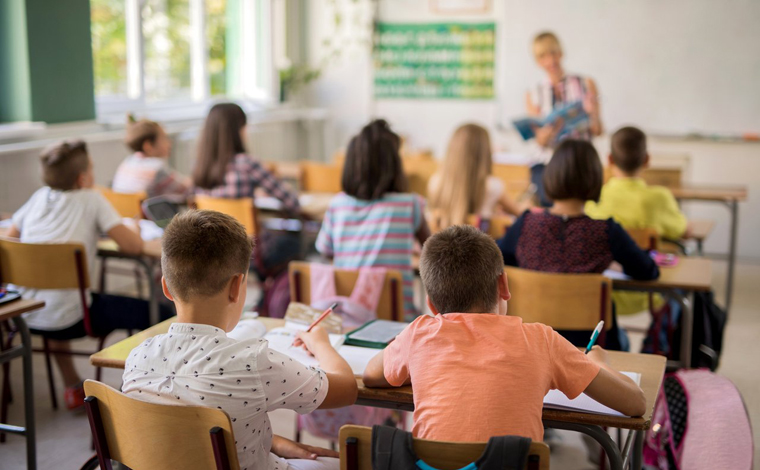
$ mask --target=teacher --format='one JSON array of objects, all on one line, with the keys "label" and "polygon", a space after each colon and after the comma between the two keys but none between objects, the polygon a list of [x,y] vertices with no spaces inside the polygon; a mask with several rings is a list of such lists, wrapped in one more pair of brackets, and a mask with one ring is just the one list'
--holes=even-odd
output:
[{"label": "teacher", "polygon": [[[591,78],[566,74],[561,64],[563,53],[558,37],[553,32],[543,32],[534,37],[533,50],[536,62],[546,73],[546,77],[533,89],[526,92],[526,110],[529,115],[535,117],[543,117],[555,110],[576,102],[582,101],[584,109],[589,116],[588,124],[575,129],[563,137],[590,141],[593,137],[601,134],[603,130],[600,114],[598,95],[596,84]],[[545,165],[551,157],[553,149],[558,143],[557,137],[562,128],[563,123],[558,121],[535,130],[535,142],[538,147],[535,153],[534,164],[531,168],[531,179],[534,184],[542,205],[547,206],[552,204],[546,198],[543,188],[542,178]]]}]

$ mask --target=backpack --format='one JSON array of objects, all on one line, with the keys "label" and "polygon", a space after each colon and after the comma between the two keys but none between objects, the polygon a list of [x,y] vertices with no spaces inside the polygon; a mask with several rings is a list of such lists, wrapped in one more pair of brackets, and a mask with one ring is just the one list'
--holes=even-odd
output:
[{"label": "backpack", "polygon": [[[716,370],[719,364],[720,355],[722,348],[723,337],[727,316],[726,312],[715,304],[713,292],[698,292],[694,294],[693,311],[693,324],[692,337],[691,368],[708,368],[712,371]],[[673,338],[672,355],[673,359],[677,359],[680,351],[681,325],[679,325]]]},{"label": "backpack", "polygon": [[712,470],[717,469],[750,470],[753,464],[753,436],[747,411],[739,391],[728,379],[704,369],[692,370],[680,370],[666,376],[656,401],[652,424],[645,437],[644,463],[658,470]]}]

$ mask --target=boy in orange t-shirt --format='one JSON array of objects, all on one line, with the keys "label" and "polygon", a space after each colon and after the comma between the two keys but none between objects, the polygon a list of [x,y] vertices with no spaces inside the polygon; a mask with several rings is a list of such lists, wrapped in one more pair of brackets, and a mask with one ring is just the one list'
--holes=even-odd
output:
[{"label": "boy in orange t-shirt", "polygon": [[428,295],[428,305],[435,316],[420,316],[405,329],[385,350],[372,359],[364,373],[364,383],[371,387],[414,385],[414,436],[431,440],[483,442],[496,435],[520,435],[536,440],[543,440],[542,409],[544,396],[551,389],[559,389],[572,399],[583,392],[601,403],[627,415],[638,416],[645,412],[646,405],[643,392],[633,381],[608,367],[604,350],[596,346],[587,356],[545,324],[524,324],[521,318],[506,315],[510,294],[502,257],[498,247],[490,237],[474,228],[466,226],[453,226],[431,237],[424,245],[420,261],[421,276]]}]

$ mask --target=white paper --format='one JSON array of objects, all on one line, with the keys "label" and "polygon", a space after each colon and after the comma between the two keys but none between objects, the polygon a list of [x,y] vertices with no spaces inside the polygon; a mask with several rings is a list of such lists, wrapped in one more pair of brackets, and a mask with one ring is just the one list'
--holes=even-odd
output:
[{"label": "white paper", "polygon": [[234,329],[227,334],[227,336],[238,341],[255,338],[261,338],[265,336],[267,329],[265,325],[260,320],[252,319],[243,319],[236,325]]},{"label": "white paper", "polygon": [[[624,417],[625,415],[606,406],[596,401],[583,393],[576,398],[571,400],[562,392],[558,390],[550,390],[544,398],[543,402],[545,408],[582,412],[594,414],[617,416]],[[633,372],[620,372],[633,380],[638,384],[640,383],[641,374]]]},{"label": "white paper", "polygon": [[610,279],[617,280],[629,280],[632,278],[631,277],[619,271],[608,269],[601,274],[606,277]]}]

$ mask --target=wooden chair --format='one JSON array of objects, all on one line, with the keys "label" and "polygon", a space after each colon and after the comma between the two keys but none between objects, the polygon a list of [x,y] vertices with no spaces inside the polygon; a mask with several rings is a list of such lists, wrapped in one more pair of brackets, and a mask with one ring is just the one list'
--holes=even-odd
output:
[{"label": "wooden chair", "polygon": [[439,165],[435,159],[426,157],[402,157],[402,163],[404,172],[407,177],[409,187],[409,191],[416,193],[427,198],[427,190],[428,182],[438,169]]},{"label": "wooden chair", "polygon": [[244,226],[249,236],[255,236],[259,233],[258,218],[256,207],[252,198],[242,198],[238,199],[224,198],[218,198],[201,195],[197,195],[195,201],[196,208],[200,210],[210,210],[220,212],[228,215],[234,218]]},{"label": "wooden chair", "polygon": [[503,237],[508,229],[513,223],[513,218],[505,215],[495,215],[488,219],[484,219],[474,214],[469,216],[468,217],[467,224],[477,228],[486,233],[493,238],[497,240]]},{"label": "wooden chair", "polygon": [[239,465],[232,426],[229,416],[221,410],[199,406],[153,404],[129,397],[102,383],[88,380],[84,385],[86,395],[85,404],[101,470],[112,470],[111,458],[135,470],[173,468],[187,470],[239,470]]},{"label": "wooden chair", "polygon": [[[96,351],[86,352],[79,351],[61,352],[51,350],[48,340],[43,337],[43,349],[34,352],[44,352],[52,405],[55,410],[58,406],[51,359],[52,354],[66,354],[82,356],[89,356],[103,349],[107,336],[97,336],[92,329],[87,297],[87,293],[90,283],[84,245],[77,243],[53,244],[38,244],[24,243],[0,238],[0,283],[10,283],[32,289],[76,289],[79,293],[83,313],[85,330],[89,336],[98,339],[98,347]],[[101,374],[101,368],[97,367],[95,376],[99,381]]]},{"label": "wooden chair", "polygon": [[300,191],[306,192],[339,193],[342,189],[341,181],[342,177],[342,166],[321,164],[321,163],[302,161],[300,164]]},{"label": "wooden chair", "polygon": [[[506,271],[512,296],[508,304],[508,314],[522,317],[525,322],[536,322],[545,324],[557,330],[576,331],[593,330],[601,319],[605,321],[604,330],[609,330],[612,325],[612,282],[602,274],[572,274],[540,272],[507,266]],[[604,337],[600,337],[599,344],[604,345]]]},{"label": "wooden chair", "polygon": [[641,229],[627,229],[626,231],[640,248],[644,250],[657,250],[659,245],[659,234],[652,228],[643,228]]},{"label": "wooden chair", "polygon": [[[414,451],[419,458],[432,467],[443,470],[459,469],[464,467],[480,458],[487,443],[460,443],[435,441],[413,438]],[[372,470],[372,429],[368,427],[349,425],[341,427],[339,436],[340,446],[340,470]],[[550,451],[548,445],[543,442],[532,442],[530,447],[528,461],[525,469],[530,470],[550,470]]]},{"label": "wooden chair", "polygon": [[[402,321],[404,309],[403,282],[403,277],[400,271],[388,270],[380,297],[377,309],[377,318],[396,321]],[[306,262],[292,261],[289,265],[290,292],[292,301],[311,304],[310,279],[310,264]],[[357,281],[359,274],[359,270],[335,269],[335,285],[337,295],[350,296]]]},{"label": "wooden chair", "polygon": [[141,203],[147,198],[147,194],[143,192],[135,193],[124,193],[116,192],[107,187],[98,186],[97,189],[112,205],[114,207],[121,217],[130,218],[141,218],[142,214]]},{"label": "wooden chair", "polygon": [[523,165],[501,164],[492,164],[492,175],[500,179],[505,185],[506,191],[509,197],[514,200],[518,200],[530,189],[531,181],[530,167]]}]

